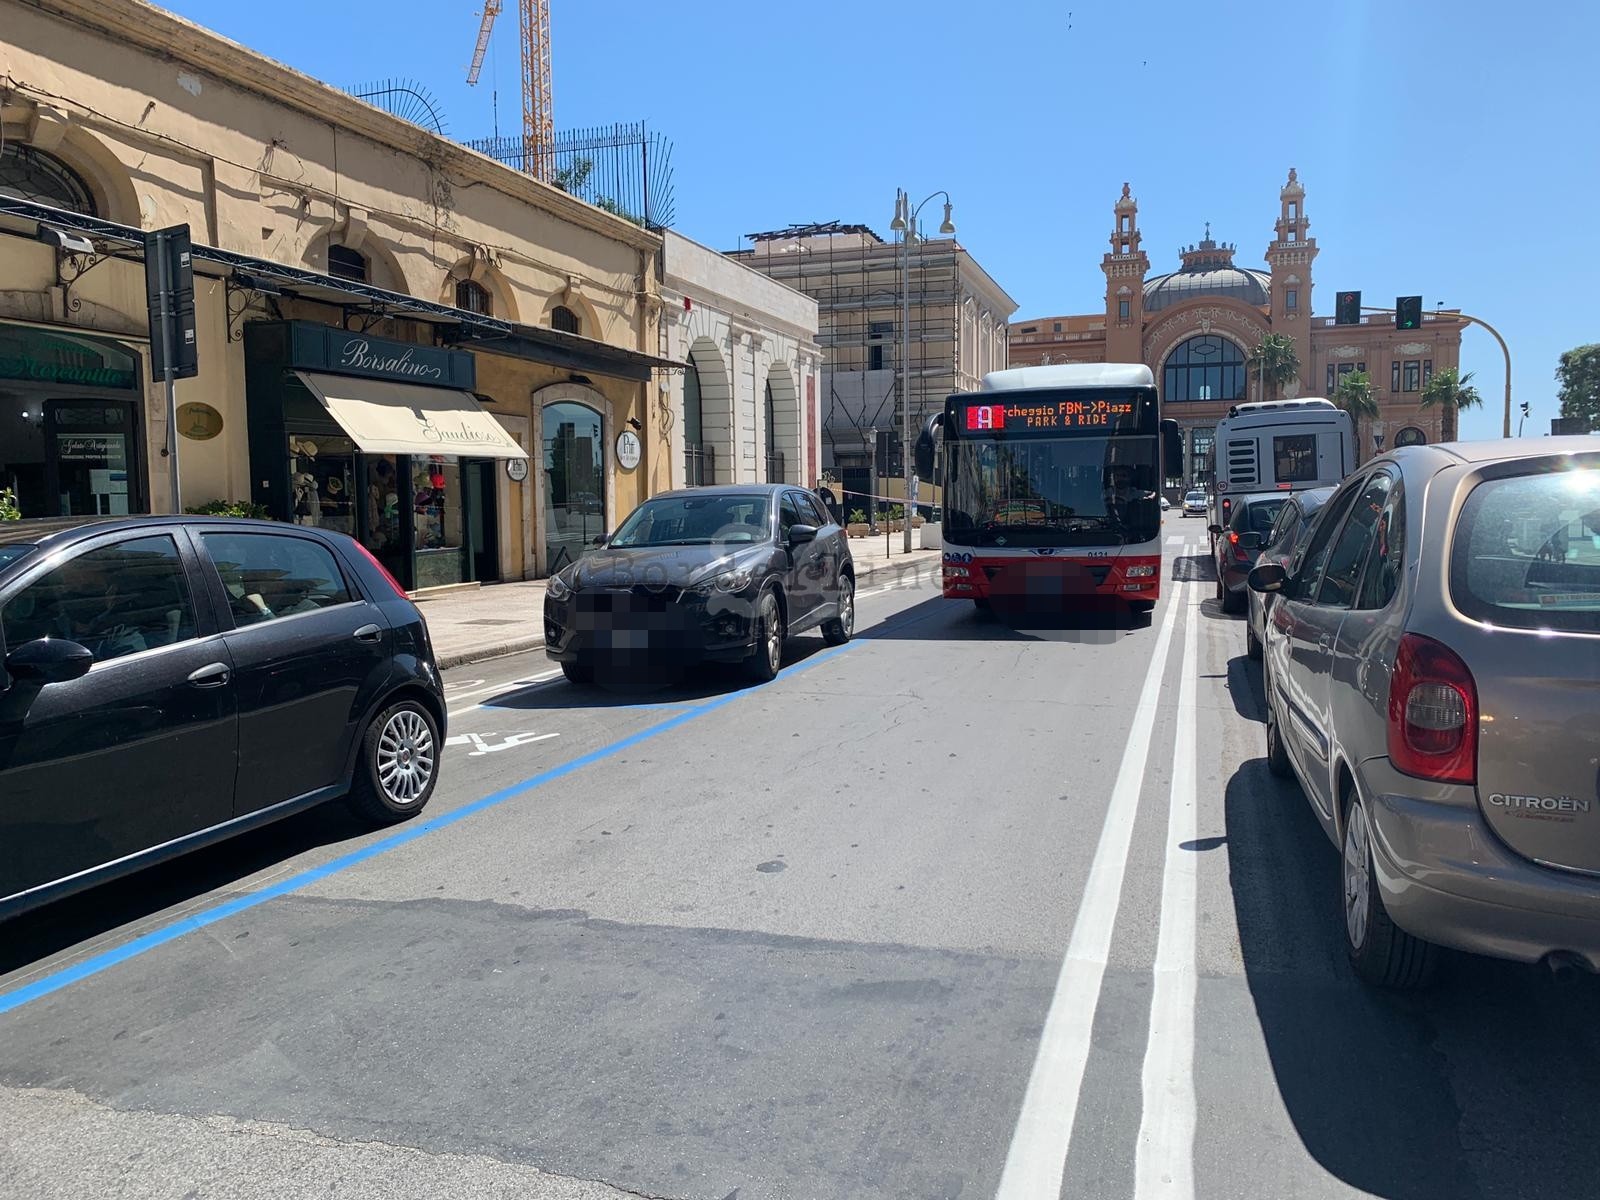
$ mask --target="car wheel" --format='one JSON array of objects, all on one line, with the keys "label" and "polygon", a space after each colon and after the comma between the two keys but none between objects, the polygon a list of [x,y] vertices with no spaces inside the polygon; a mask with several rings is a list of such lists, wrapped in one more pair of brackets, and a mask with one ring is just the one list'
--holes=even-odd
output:
[{"label": "car wheel", "polygon": [[1255,633],[1253,626],[1247,625],[1247,654],[1250,659],[1258,662],[1263,659],[1263,645]]},{"label": "car wheel", "polygon": [[984,619],[988,618],[993,615],[993,609],[992,602],[986,598],[974,598],[973,603],[979,618]]},{"label": "car wheel", "polygon": [[578,662],[564,662],[560,664],[563,675],[572,684],[586,684],[593,681],[593,669],[589,664]]},{"label": "car wheel", "polygon": [[840,577],[838,600],[838,617],[823,624],[822,631],[826,645],[835,646],[847,643],[853,635],[855,615],[854,603],[855,595],[855,586],[853,577],[846,575]]},{"label": "car wheel", "polygon": [[775,594],[769,590],[762,592],[757,602],[755,622],[755,647],[746,662],[747,670],[751,677],[760,682],[769,681],[776,677],[781,666],[785,631],[783,619]]},{"label": "car wheel", "polygon": [[388,824],[408,819],[425,808],[437,783],[439,744],[437,721],[424,705],[408,698],[385,707],[365,729],[348,803],[357,816],[374,824]]},{"label": "car wheel", "polygon": [[1357,796],[1350,800],[1343,838],[1341,882],[1347,954],[1356,972],[1368,984],[1396,990],[1411,990],[1425,985],[1432,976],[1437,960],[1436,947],[1399,929],[1388,916],[1374,875],[1370,825],[1363,802]]},{"label": "car wheel", "polygon": [[1292,768],[1282,738],[1282,732],[1277,719],[1273,701],[1270,670],[1266,675],[1265,690],[1266,759],[1269,772],[1279,778],[1292,778]]},{"label": "car wheel", "polygon": [[1225,585],[1219,582],[1220,598],[1220,607],[1224,613],[1237,614],[1243,610],[1245,598],[1243,594],[1230,591]]}]

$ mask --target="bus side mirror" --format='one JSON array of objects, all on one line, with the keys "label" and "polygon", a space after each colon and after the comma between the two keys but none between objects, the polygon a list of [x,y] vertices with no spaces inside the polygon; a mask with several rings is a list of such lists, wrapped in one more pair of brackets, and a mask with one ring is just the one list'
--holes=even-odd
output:
[{"label": "bus side mirror", "polygon": [[936,414],[929,418],[917,437],[914,446],[914,458],[917,475],[923,480],[932,482],[935,468],[935,431],[942,426],[943,414]]},{"label": "bus side mirror", "polygon": [[1170,418],[1161,420],[1160,427],[1163,462],[1162,466],[1163,478],[1173,478],[1183,474],[1183,437],[1180,425],[1176,420]]},{"label": "bus side mirror", "polygon": [[1214,523],[1208,526],[1208,531],[1212,537],[1220,537],[1224,531],[1222,525]]}]

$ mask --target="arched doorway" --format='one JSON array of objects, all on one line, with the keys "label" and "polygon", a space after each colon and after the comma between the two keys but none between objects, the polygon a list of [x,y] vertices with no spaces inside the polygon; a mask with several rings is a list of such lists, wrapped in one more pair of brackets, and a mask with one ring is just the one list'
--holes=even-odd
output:
[{"label": "arched doorway", "polygon": [[1204,334],[1188,338],[1177,346],[1167,358],[1162,371],[1162,403],[1167,404],[1204,401],[1239,402],[1245,400],[1248,374],[1245,355],[1238,345],[1229,339],[1213,334]]},{"label": "arched doorway", "polygon": [[777,362],[769,370],[764,391],[764,409],[766,480],[772,483],[805,482],[797,478],[801,467],[800,442],[800,420],[798,394],[793,375],[786,363]]},{"label": "arched doorway", "polygon": [[1189,473],[1185,487],[1199,487],[1209,491],[1213,481],[1215,466],[1215,429],[1210,426],[1195,427],[1189,431],[1190,444]]},{"label": "arched doorway", "polygon": [[704,442],[703,398],[699,371],[692,357],[685,364],[683,403],[684,483],[691,488],[715,483],[714,454]]},{"label": "arched doorway", "polygon": [[544,526],[545,538],[545,574],[551,574],[580,557],[606,528],[606,500],[604,420],[599,410],[574,400],[555,400],[543,406],[541,435],[545,484]]}]

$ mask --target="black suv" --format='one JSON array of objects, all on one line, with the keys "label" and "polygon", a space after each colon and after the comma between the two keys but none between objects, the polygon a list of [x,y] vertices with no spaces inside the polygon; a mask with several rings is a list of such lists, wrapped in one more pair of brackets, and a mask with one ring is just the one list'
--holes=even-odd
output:
[{"label": "black suv", "polygon": [[18,521],[0,524],[0,917],[336,797],[347,796],[356,812],[376,824],[403,820],[423,810],[435,787],[447,716],[424,619],[396,582],[358,543],[343,535],[273,522],[215,518],[141,517]]}]

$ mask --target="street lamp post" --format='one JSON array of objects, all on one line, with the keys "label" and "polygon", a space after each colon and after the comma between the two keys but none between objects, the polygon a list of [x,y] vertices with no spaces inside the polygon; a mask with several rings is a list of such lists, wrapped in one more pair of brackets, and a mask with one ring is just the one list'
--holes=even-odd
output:
[{"label": "street lamp post", "polygon": [[[889,228],[901,234],[901,296],[902,304],[900,373],[902,416],[902,460],[904,491],[903,551],[908,554],[912,548],[912,513],[911,508],[913,465],[911,452],[912,440],[912,425],[910,391],[909,268],[909,254],[912,241],[917,235],[919,213],[922,207],[937,197],[944,197],[944,216],[939,228],[940,234],[950,235],[956,232],[951,218],[953,204],[947,191],[935,191],[914,207],[910,206],[908,193],[898,188],[895,212]],[[958,329],[957,346],[961,342]]]}]

